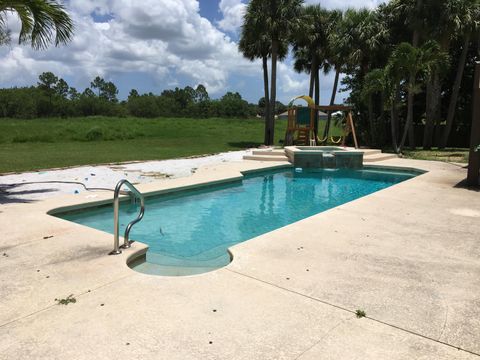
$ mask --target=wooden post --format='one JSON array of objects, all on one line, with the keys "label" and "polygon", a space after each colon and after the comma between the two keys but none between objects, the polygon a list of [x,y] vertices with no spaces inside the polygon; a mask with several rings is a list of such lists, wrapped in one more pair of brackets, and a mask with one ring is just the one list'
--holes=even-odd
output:
[{"label": "wooden post", "polygon": [[468,169],[467,184],[471,186],[476,186],[480,185],[480,151],[477,151],[477,148],[480,144],[480,62],[476,62],[475,69],[475,76],[472,103],[472,117],[471,132],[470,143],[469,162]]},{"label": "wooden post", "polygon": [[357,139],[356,134],[355,128],[351,111],[348,111],[347,119],[349,122],[353,137],[354,141],[355,148],[357,149],[359,148]]}]

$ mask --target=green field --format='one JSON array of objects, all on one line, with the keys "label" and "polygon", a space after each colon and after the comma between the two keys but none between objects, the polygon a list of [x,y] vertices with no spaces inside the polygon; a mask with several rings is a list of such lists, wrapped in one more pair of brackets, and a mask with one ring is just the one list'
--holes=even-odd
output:
[{"label": "green field", "polygon": [[[157,118],[155,119],[96,117],[85,118],[20,120],[16,119],[0,119],[0,173],[14,172],[80,165],[119,162],[138,160],[151,160],[175,158],[237,150],[259,146],[263,143],[264,123],[263,119],[218,119]],[[275,144],[279,145],[285,134],[286,120],[278,120],[276,124],[276,139]],[[342,130],[333,127],[332,135],[338,136]],[[324,128],[320,123],[320,131]]]}]

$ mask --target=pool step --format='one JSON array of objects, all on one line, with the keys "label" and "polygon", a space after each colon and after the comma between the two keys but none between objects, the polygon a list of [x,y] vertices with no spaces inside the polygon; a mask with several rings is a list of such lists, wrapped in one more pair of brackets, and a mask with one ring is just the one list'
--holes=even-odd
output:
[{"label": "pool step", "polygon": [[364,152],[364,157],[367,156],[376,154],[380,154],[383,152],[379,149],[359,149]]},{"label": "pool step", "polygon": [[385,160],[394,159],[399,157],[395,154],[387,153],[383,153],[379,152],[381,153],[375,153],[370,155],[364,156],[364,163],[368,163],[377,162]]},{"label": "pool step", "polygon": [[288,160],[287,156],[283,155],[269,154],[267,152],[264,154],[246,155],[242,158],[245,160],[268,161],[288,161]]},{"label": "pool step", "polygon": [[255,155],[273,155],[277,156],[278,155],[280,156],[285,155],[285,151],[282,149],[278,149],[276,150],[253,150],[252,154]]},{"label": "pool step", "polygon": [[[281,149],[266,149],[264,150],[253,150],[252,155],[247,155],[242,158],[245,160],[270,161],[289,161],[285,154],[285,151]],[[388,153],[382,153],[382,151],[378,149],[358,149],[364,152],[364,163],[369,163],[392,159],[397,158],[397,155]]]}]

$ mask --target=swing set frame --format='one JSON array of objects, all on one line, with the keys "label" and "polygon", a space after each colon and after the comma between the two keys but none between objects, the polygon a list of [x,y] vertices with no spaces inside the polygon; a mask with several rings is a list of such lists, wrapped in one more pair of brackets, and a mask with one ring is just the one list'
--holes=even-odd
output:
[{"label": "swing set frame", "polygon": [[[340,111],[344,113],[346,118],[346,125],[344,129],[344,135],[336,140],[332,137],[329,139],[335,144],[342,142],[341,146],[345,146],[347,137],[352,133],[355,149],[359,148],[355,127],[352,114],[352,107],[343,105],[331,105],[325,106],[319,105],[315,105],[314,101],[308,96],[298,96],[290,102],[288,110],[288,120],[284,146],[290,146],[296,144],[300,144],[309,146],[323,144],[327,143],[329,136],[328,132],[322,140],[318,138],[316,122],[316,114],[319,110],[328,114]],[[309,111],[309,122],[305,117],[305,113],[306,107],[293,105],[294,101],[301,98],[307,102]]]}]

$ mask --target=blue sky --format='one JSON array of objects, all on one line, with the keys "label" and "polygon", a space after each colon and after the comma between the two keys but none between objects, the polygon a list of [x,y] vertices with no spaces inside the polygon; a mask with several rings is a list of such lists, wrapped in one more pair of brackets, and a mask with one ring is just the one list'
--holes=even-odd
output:
[{"label": "blue sky", "polygon": [[211,22],[221,20],[222,16],[219,10],[219,6],[220,0],[201,0],[199,1],[200,7],[200,15],[210,20]]},{"label": "blue sky", "polygon": [[[237,49],[238,34],[246,2],[242,0],[148,0],[140,1],[118,0],[69,0],[64,2],[76,25],[75,39],[67,46],[36,52],[24,46],[12,45],[0,48],[0,87],[35,85],[40,72],[51,71],[82,92],[97,74],[115,83],[120,91],[119,97],[124,99],[133,87],[140,92],[151,92],[159,94],[164,89],[204,84],[212,97],[219,97],[228,91],[237,91],[250,102],[257,102],[263,93],[261,64],[245,60]],[[291,57],[278,67],[278,99],[285,103],[294,96],[308,92],[308,75],[293,72]],[[374,7],[379,0],[307,0],[307,3],[319,3],[328,8],[361,7]],[[323,104],[329,100],[334,74],[329,74],[321,78],[321,96]],[[19,29],[18,21],[15,16],[9,16],[8,23],[15,40]]]}]

